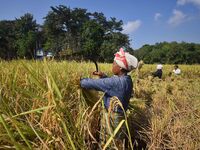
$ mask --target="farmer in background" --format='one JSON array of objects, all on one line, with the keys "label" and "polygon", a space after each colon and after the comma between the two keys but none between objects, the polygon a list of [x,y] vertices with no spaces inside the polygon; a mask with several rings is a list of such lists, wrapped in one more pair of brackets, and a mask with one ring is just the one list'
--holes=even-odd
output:
[{"label": "farmer in background", "polygon": [[[100,79],[97,79],[85,78],[81,80],[81,87],[88,89],[94,89],[98,91],[101,91],[105,93],[104,97],[102,114],[101,115],[101,131],[100,135],[101,141],[101,145],[104,146],[108,139],[111,135],[110,133],[114,134],[113,133],[114,130],[123,119],[125,119],[125,115],[123,109],[126,111],[128,109],[129,101],[131,97],[133,90],[133,83],[131,78],[127,73],[131,71],[136,68],[137,68],[138,62],[137,58],[127,52],[125,52],[123,48],[120,48],[119,52],[116,53],[114,59],[112,69],[114,76],[111,77],[107,77],[104,73],[100,72],[95,72],[92,74],[100,76]],[[123,145],[125,141],[126,135],[127,137],[126,131],[126,127],[124,123],[121,128],[114,138],[116,143],[114,144],[120,149],[120,145]],[[113,98],[118,100],[119,103],[115,105],[110,104],[112,103]],[[122,106],[123,108],[120,107]]]},{"label": "farmer in background", "polygon": [[179,69],[178,65],[175,65],[174,68],[173,73],[176,75],[180,75],[181,74],[181,70]]},{"label": "farmer in background", "polygon": [[152,72],[153,77],[157,77],[161,79],[162,77],[162,70],[163,66],[160,64],[157,65],[157,69],[153,74]]}]

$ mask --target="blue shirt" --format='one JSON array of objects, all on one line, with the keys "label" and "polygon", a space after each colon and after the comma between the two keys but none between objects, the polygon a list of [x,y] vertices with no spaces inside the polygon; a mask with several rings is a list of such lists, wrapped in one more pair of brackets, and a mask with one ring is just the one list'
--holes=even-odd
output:
[{"label": "blue shirt", "polygon": [[[128,107],[129,101],[131,97],[133,89],[133,83],[131,78],[129,75],[125,75],[123,76],[114,76],[107,78],[93,79],[89,78],[85,78],[81,80],[81,87],[88,89],[94,89],[98,91],[102,91],[105,92],[104,98],[104,102],[105,106],[107,109],[109,108],[110,100],[111,97],[116,96],[121,102],[125,110],[126,111]],[[118,108],[117,108],[116,112],[122,113],[123,111],[120,107]]]},{"label": "blue shirt", "polygon": [[153,77],[157,77],[161,79],[162,75],[162,70],[161,69],[157,69],[157,71],[153,73]]}]

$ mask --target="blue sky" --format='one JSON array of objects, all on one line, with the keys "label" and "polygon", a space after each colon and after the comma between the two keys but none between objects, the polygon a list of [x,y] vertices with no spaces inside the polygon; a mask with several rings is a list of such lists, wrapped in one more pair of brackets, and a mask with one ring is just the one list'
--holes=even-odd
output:
[{"label": "blue sky", "polygon": [[157,42],[161,42],[165,41],[169,42],[174,41],[180,42],[182,41],[189,42],[200,43],[200,0],[106,0],[41,0],[1,0],[0,11],[0,20],[12,20],[21,16],[28,12],[33,14],[34,18],[40,24],[44,23],[43,17],[45,17],[50,10],[50,6],[54,6],[63,5],[73,8],[77,7],[86,9],[90,12],[103,12],[107,18],[114,17],[118,19],[118,20],[122,20],[124,24],[123,29],[123,33],[128,34],[131,41],[131,46],[135,49],[139,48],[145,44],[154,44]]}]

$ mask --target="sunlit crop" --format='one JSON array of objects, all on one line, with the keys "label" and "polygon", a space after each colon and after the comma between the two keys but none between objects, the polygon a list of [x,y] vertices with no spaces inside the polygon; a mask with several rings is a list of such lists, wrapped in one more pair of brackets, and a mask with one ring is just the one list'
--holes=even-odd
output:
[{"label": "sunlit crop", "polygon": [[[34,61],[18,60],[16,61],[0,61],[0,149],[12,148],[19,149],[94,149],[100,148],[99,139],[99,120],[101,108],[102,94],[88,92],[80,88],[80,78],[87,77],[92,77],[91,72],[95,71],[95,66],[91,63],[82,62],[54,61]],[[134,95],[130,102],[130,107],[127,113],[127,121],[131,136],[129,139],[129,150],[133,144],[134,147],[141,146],[150,149],[198,149],[200,146],[200,65],[180,65],[182,72],[181,76],[168,75],[173,69],[173,65],[164,65],[163,72],[164,72],[162,80],[150,77],[151,72],[155,71],[156,65],[144,65],[138,74],[134,72],[131,73],[134,83]],[[112,64],[100,64],[100,70],[112,76],[111,69]]]}]

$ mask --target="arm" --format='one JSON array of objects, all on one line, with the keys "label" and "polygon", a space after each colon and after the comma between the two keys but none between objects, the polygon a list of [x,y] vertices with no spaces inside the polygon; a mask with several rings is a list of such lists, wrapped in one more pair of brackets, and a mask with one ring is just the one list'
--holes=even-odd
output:
[{"label": "arm", "polygon": [[153,77],[156,77],[157,75],[157,71],[152,73]]},{"label": "arm", "polygon": [[160,75],[160,73],[158,69],[157,71],[156,71],[153,73],[151,74],[155,77],[159,77]]},{"label": "arm", "polygon": [[111,78],[107,78],[95,79],[85,78],[83,79],[82,79],[80,83],[81,85],[81,87],[88,89],[94,89],[96,90],[105,92],[110,90],[114,83],[114,80]]}]

